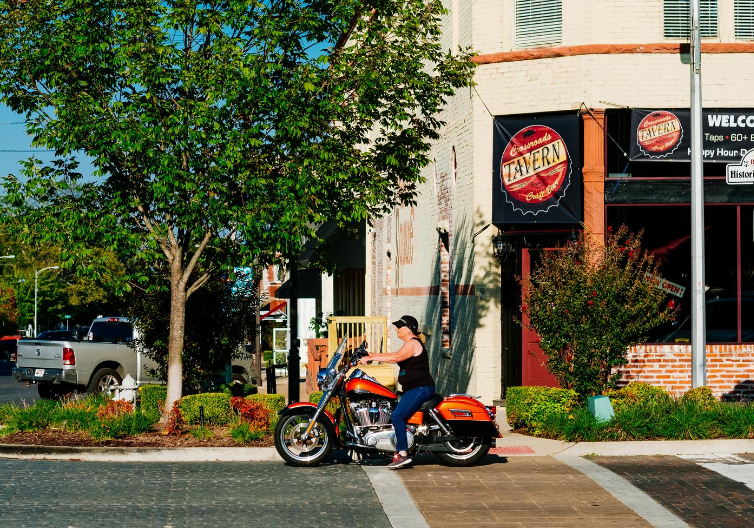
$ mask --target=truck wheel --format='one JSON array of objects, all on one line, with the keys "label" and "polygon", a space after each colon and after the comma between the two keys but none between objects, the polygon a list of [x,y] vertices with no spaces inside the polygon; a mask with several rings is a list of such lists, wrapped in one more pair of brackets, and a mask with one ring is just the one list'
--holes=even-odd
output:
[{"label": "truck wheel", "polygon": [[120,374],[115,370],[107,368],[104,368],[97,371],[94,375],[89,385],[88,390],[89,393],[99,393],[112,395],[115,389],[119,387],[122,381]]},{"label": "truck wheel", "polygon": [[52,383],[44,382],[38,382],[37,387],[39,396],[44,399],[55,399],[59,398],[59,395],[55,389]]}]

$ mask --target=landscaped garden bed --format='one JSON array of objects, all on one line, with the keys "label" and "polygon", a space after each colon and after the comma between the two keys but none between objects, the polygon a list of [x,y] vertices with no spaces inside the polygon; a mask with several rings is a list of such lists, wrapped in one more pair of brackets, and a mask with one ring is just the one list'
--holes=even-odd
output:
[{"label": "landscaped garden bed", "polygon": [[674,398],[661,388],[638,382],[634,382],[623,388],[606,391],[615,413],[613,419],[600,421],[589,411],[585,400],[572,390],[546,387],[513,387],[508,390],[506,411],[509,423],[514,430],[538,436],[568,441],[684,440],[715,439],[721,438],[742,439],[754,438],[754,405],[743,402],[723,402],[716,399],[708,388],[702,387],[688,391],[679,398]]},{"label": "landscaped garden bed", "polygon": [[184,396],[172,410],[167,425],[158,428],[166,391],[164,386],[147,386],[140,389],[136,410],[131,404],[99,395],[76,396],[59,400],[42,400],[31,406],[17,406],[12,404],[0,406],[0,443],[10,444],[64,446],[135,447],[204,447],[273,446],[272,435],[279,411],[285,407],[284,395],[256,394],[256,388],[245,391],[254,393],[243,396],[234,396],[230,391]]}]

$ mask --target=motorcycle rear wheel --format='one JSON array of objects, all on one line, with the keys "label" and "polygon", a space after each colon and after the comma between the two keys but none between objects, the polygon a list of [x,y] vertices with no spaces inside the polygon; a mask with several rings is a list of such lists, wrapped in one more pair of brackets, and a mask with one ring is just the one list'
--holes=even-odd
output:
[{"label": "motorcycle rear wheel", "polygon": [[461,438],[453,442],[445,442],[444,444],[451,451],[445,452],[436,452],[434,453],[442,463],[446,465],[460,467],[473,465],[487,455],[491,446],[492,438],[488,437],[475,437],[473,438]]},{"label": "motorcycle rear wheel", "polygon": [[294,466],[303,467],[317,465],[329,455],[332,450],[335,435],[334,429],[327,419],[320,418],[312,428],[306,440],[301,438],[311,420],[311,414],[307,413],[299,414],[291,414],[282,416],[276,426],[274,436],[276,450],[285,461]]}]

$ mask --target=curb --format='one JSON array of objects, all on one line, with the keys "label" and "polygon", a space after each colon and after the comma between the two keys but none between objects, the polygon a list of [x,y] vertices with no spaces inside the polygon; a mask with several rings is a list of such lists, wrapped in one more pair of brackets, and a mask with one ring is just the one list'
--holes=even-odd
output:
[{"label": "curb", "polygon": [[140,448],[118,447],[73,447],[5,444],[0,446],[0,458],[13,459],[101,461],[118,462],[239,462],[262,461],[282,461],[274,447],[260,447],[246,448],[242,447],[222,448],[201,447],[181,448]]},{"label": "curb", "polygon": [[597,456],[644,456],[667,455],[714,455],[738,453],[754,453],[754,440],[748,439],[717,439],[713,440],[654,441],[599,442],[580,442],[565,447],[557,455],[570,457]]}]

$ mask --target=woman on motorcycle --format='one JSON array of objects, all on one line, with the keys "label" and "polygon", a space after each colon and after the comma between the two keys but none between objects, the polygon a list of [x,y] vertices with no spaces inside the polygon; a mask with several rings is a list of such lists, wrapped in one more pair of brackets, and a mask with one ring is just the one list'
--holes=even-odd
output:
[{"label": "woman on motorcycle", "polygon": [[398,320],[392,323],[396,328],[397,337],[403,341],[403,345],[396,353],[370,354],[360,359],[360,364],[365,365],[370,361],[378,361],[390,363],[397,363],[400,369],[398,380],[402,387],[403,393],[401,398],[392,414],[392,421],[395,432],[397,453],[388,467],[394,469],[409,466],[413,461],[407,452],[408,446],[406,427],[406,422],[419,408],[422,404],[435,395],[435,383],[429,371],[429,365],[428,354],[420,337],[417,320],[413,316],[405,315]]}]

